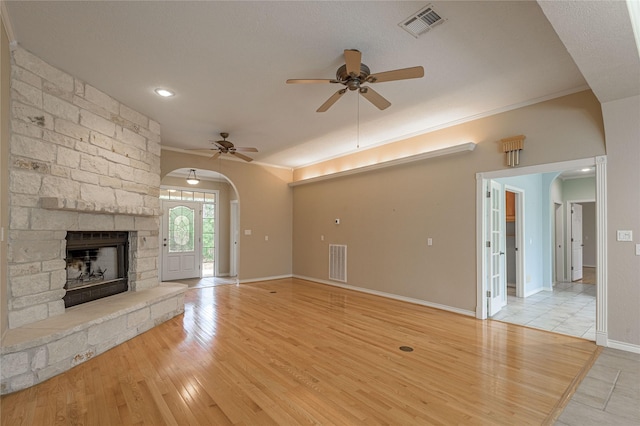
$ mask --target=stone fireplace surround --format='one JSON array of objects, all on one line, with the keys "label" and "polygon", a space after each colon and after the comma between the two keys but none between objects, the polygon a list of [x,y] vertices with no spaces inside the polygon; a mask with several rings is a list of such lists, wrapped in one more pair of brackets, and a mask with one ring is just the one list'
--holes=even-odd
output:
[{"label": "stone fireplace surround", "polygon": [[[0,345],[0,393],[4,394],[26,388],[67,370],[183,312],[185,285],[159,282],[158,267],[160,212],[159,202],[160,170],[160,127],[158,123],[124,105],[90,85],[55,68],[18,46],[12,53],[11,96],[11,131],[9,165],[8,293],[6,303],[9,325]],[[66,277],[66,231],[129,231],[129,291],[66,309],[63,300]]]}]

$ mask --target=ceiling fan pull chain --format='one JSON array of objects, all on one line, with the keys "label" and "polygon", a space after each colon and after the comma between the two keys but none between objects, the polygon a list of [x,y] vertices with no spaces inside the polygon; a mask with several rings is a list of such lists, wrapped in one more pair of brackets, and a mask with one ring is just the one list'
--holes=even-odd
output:
[{"label": "ceiling fan pull chain", "polygon": [[360,147],[360,96],[356,96],[357,100],[357,149],[361,148]]}]

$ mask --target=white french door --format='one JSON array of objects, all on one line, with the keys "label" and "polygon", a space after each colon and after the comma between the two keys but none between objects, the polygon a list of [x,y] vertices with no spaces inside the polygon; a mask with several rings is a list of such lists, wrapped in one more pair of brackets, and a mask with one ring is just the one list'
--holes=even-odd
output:
[{"label": "white french door", "polygon": [[200,267],[201,263],[201,207],[200,203],[180,201],[163,201],[164,212],[163,216],[162,255],[162,281],[169,281],[173,280],[200,277],[201,273]]},{"label": "white french door", "polygon": [[491,181],[489,189],[490,199],[488,205],[488,233],[487,237],[488,245],[488,256],[489,264],[487,269],[489,274],[488,287],[488,315],[492,316],[499,312],[502,307],[506,305],[506,294],[504,232],[504,225],[505,221],[504,210],[504,197],[501,184]]}]

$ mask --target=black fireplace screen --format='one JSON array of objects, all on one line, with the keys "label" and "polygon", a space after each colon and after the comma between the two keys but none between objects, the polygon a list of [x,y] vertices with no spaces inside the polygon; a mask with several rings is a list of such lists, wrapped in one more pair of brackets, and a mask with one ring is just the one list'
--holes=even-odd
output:
[{"label": "black fireplace screen", "polygon": [[67,271],[66,294],[64,298],[65,308],[116,294],[127,291],[128,287],[127,273],[128,269],[128,232],[67,232],[66,267]]}]

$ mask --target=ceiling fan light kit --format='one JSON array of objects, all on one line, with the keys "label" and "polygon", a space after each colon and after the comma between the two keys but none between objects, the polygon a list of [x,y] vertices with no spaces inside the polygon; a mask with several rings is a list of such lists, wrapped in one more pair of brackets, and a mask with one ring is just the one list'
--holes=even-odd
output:
[{"label": "ceiling fan light kit", "polygon": [[325,112],[345,94],[347,90],[356,91],[380,110],[388,108],[391,104],[387,99],[368,86],[362,86],[368,84],[407,79],[420,78],[424,76],[424,70],[422,66],[393,70],[375,74],[371,74],[369,67],[361,62],[361,52],[355,49],[344,49],[345,64],[338,68],[335,79],[290,79],[285,82],[288,84],[311,84],[322,83],[341,84],[346,87],[336,92],[318,108],[316,112]]}]

